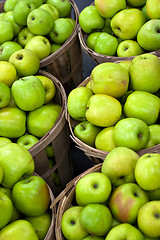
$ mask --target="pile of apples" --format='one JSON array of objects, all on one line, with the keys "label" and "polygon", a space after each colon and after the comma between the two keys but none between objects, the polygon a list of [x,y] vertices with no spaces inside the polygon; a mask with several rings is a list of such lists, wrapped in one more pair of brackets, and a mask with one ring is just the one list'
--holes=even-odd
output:
[{"label": "pile of apples", "polygon": [[116,240],[120,239],[131,240],[156,240],[160,239],[160,157],[160,153],[148,153],[140,156],[134,151],[125,147],[119,147],[112,150],[106,157],[103,163],[98,166],[100,170],[95,171],[96,167],[88,173],[80,177],[74,188],[74,195],[72,198],[72,202],[62,214],[61,221],[61,230],[65,240]]},{"label": "pile of apples", "polygon": [[81,28],[83,32],[87,34],[86,39],[86,44],[89,48],[98,53],[109,56],[128,57],[134,56],[142,54],[146,52],[152,52],[160,49],[160,37],[159,33],[160,25],[160,15],[159,0],[118,0],[95,0],[93,4],[84,8],[79,15],[79,23]]},{"label": "pile of apples", "polygon": [[63,44],[71,35],[75,26],[75,20],[70,17],[71,13],[72,7],[71,3],[67,0],[61,1],[63,0],[15,0],[6,0],[4,4],[4,11],[0,13],[0,60],[8,61],[11,55],[16,51],[22,49],[28,49],[35,53],[39,58],[41,60],[45,58],[59,49]]},{"label": "pile of apples", "polygon": [[132,61],[110,62],[102,63],[93,68],[89,77],[86,85],[80,86],[72,90],[68,96],[67,106],[71,122],[73,122],[72,119],[76,120],[73,127],[75,136],[87,145],[102,151],[109,152],[115,148],[122,146],[127,147],[137,152],[143,149],[148,149],[157,145],[160,144],[160,126],[159,122],[160,104],[159,92],[160,90],[160,60],[155,54],[146,53],[135,57]]},{"label": "pile of apples", "polygon": [[30,153],[25,147],[20,145],[16,143],[9,143],[5,142],[0,148],[0,216],[0,239],[3,240],[11,239],[22,240],[22,239],[27,240],[43,240],[47,233],[51,224],[52,218],[51,212],[49,208],[51,201],[53,198],[47,184],[44,179],[34,173],[35,169],[35,165],[33,157]]}]

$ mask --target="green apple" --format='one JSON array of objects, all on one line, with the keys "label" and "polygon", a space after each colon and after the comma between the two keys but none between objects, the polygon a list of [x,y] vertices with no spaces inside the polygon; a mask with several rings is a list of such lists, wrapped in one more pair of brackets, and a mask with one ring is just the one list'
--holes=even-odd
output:
[{"label": "green apple", "polygon": [[12,142],[11,139],[4,137],[0,137],[0,147],[2,147],[4,145]]},{"label": "green apple", "polygon": [[83,208],[80,214],[80,222],[85,230],[91,234],[98,236],[105,236],[110,229],[111,227],[112,221],[112,217],[111,213],[109,209],[106,205],[95,203],[93,204],[88,204],[85,206]]},{"label": "green apple", "polygon": [[51,46],[50,42],[47,37],[41,36],[35,36],[33,37],[29,40],[25,46],[25,49],[29,49],[33,52],[38,56],[40,60],[50,55],[51,51]]},{"label": "green apple", "polygon": [[104,94],[96,94],[92,96],[91,96],[87,103],[87,106],[85,114],[87,121],[91,122],[94,125],[101,127],[107,127],[115,125],[117,123],[121,116],[122,111],[122,107],[119,101],[111,96]]},{"label": "green apple", "polygon": [[4,19],[6,14],[6,12],[0,12],[0,18]]},{"label": "green apple", "polygon": [[101,130],[97,135],[95,139],[95,145],[96,149],[99,149],[100,150],[109,152],[113,150],[116,146],[113,139],[113,132],[114,126],[110,126],[112,127],[108,127]]},{"label": "green apple", "polygon": [[117,226],[116,226],[110,230],[105,239],[106,240],[115,240],[119,239],[134,240],[144,240],[144,237],[140,230],[134,226],[128,223],[122,223]]},{"label": "green apple", "polygon": [[[153,54],[146,53],[135,57],[132,61],[129,69],[130,81],[131,89],[133,90],[137,90],[146,91],[152,93],[154,93],[158,91],[160,87],[160,81],[159,83],[160,75],[160,60],[157,56]],[[144,35],[143,38],[145,38]]]},{"label": "green apple", "polygon": [[28,27],[25,27],[19,32],[18,37],[18,42],[22,47],[26,47],[25,46],[30,39],[35,36],[34,34],[29,31]]},{"label": "green apple", "polygon": [[21,0],[23,1],[19,1],[16,5],[13,10],[13,17],[15,21],[18,25],[25,26],[27,25],[27,18],[30,12],[34,10],[35,8],[36,10],[36,8],[35,4],[26,2],[27,1]]},{"label": "green apple", "polygon": [[30,222],[34,229],[39,239],[40,240],[44,240],[50,226],[51,222],[51,216],[50,214],[46,212],[47,213],[42,214],[41,216],[35,217],[27,217],[24,219],[28,221],[29,222]]},{"label": "green apple", "polygon": [[51,43],[51,53],[53,53],[57,51],[62,45],[60,44],[55,43]]},{"label": "green apple", "polygon": [[4,4],[4,10],[5,12],[12,11],[18,2],[20,0],[6,0]]},{"label": "green apple", "polygon": [[72,206],[66,210],[65,211],[62,216],[61,223],[61,229],[63,234],[66,239],[73,239],[75,240],[82,239],[88,236],[89,234],[82,226],[80,222],[80,214],[83,208],[82,206]]},{"label": "green apple", "polygon": [[157,200],[159,200],[160,198],[160,187],[159,189],[148,191],[146,191],[147,194],[150,201]]},{"label": "green apple", "polygon": [[42,137],[53,127],[57,120],[60,114],[62,109],[60,105],[58,104],[52,103],[41,106],[37,109],[32,111],[28,113],[27,118],[27,129],[29,133],[36,136],[37,137]]},{"label": "green apple", "polygon": [[12,41],[8,41],[4,42],[4,43],[0,45],[0,60],[3,61],[8,61],[10,57],[14,52],[19,50],[22,49],[22,46],[16,42]]},{"label": "green apple", "polygon": [[93,32],[88,35],[86,43],[88,48],[92,49],[93,51],[94,49],[94,48],[96,40],[98,37],[102,32],[100,31],[96,32],[98,31],[94,32]]},{"label": "green apple", "polygon": [[95,0],[95,4],[96,8],[100,15],[104,17],[105,18],[112,18],[115,14],[121,10],[126,8],[126,1],[124,0],[117,0],[119,1],[115,0]]},{"label": "green apple", "polygon": [[13,210],[13,206],[12,202],[8,196],[2,192],[0,192],[0,212],[1,210],[0,219],[0,229],[4,228],[9,222],[12,216]]},{"label": "green apple", "polygon": [[92,90],[86,87],[79,87],[72,90],[71,91],[68,96],[67,103],[68,112],[70,116],[74,119],[78,121],[82,121],[86,120],[85,114],[87,106],[87,103],[90,98],[93,94]]},{"label": "green apple", "polygon": [[112,184],[112,185],[116,187],[126,183],[134,183],[135,181],[134,171],[135,169],[136,164],[139,158],[139,155],[135,152],[129,148],[125,147],[117,147],[111,151],[105,158],[102,164],[101,172],[107,176],[110,180]]},{"label": "green apple", "polygon": [[24,179],[20,180],[13,186],[12,191],[12,199],[13,203],[19,212],[27,216],[31,217],[36,216],[40,216],[46,212],[49,206],[50,200],[50,195],[49,190],[47,184],[44,180],[44,179],[39,176],[31,176]]},{"label": "green apple", "polygon": [[125,40],[120,43],[119,44],[117,48],[117,53],[118,57],[127,57],[139,55],[144,53],[144,51],[140,46],[137,41],[131,40]]},{"label": "green apple", "polygon": [[127,147],[135,151],[140,151],[138,150],[144,149],[149,139],[150,131],[149,133],[149,128],[148,126],[143,120],[135,118],[125,118],[118,121],[118,122],[115,126],[113,134],[113,138],[115,143],[117,147],[124,146],[122,147]]},{"label": "green apple", "polygon": [[4,108],[4,107],[8,106],[9,103],[11,98],[11,93],[10,89],[5,83],[1,82],[0,83],[0,108]]},{"label": "green apple", "polygon": [[127,69],[128,73],[129,72],[130,64],[131,66],[131,61],[127,60],[123,60],[119,62],[120,65]]},{"label": "green apple", "polygon": [[9,20],[5,19],[0,19],[0,44],[1,44],[7,41],[11,41],[13,39],[14,33],[13,26],[11,22]]},{"label": "green apple", "polygon": [[94,30],[100,30],[104,28],[105,22],[104,18],[99,14],[95,6],[91,5],[86,7],[80,12],[79,17],[79,22],[80,26],[84,32],[88,34],[92,32]]},{"label": "green apple", "polygon": [[157,145],[160,144],[160,125],[158,124],[154,124],[149,126],[150,136],[149,140],[145,148],[149,148]]},{"label": "green apple", "polygon": [[76,23],[76,20],[70,17],[65,18],[68,20],[69,20],[73,27],[75,27]]},{"label": "green apple", "polygon": [[146,4],[146,0],[126,0],[127,5],[130,5],[128,6],[138,8],[142,7]]},{"label": "green apple", "polygon": [[[157,122],[160,110],[160,98],[157,96],[151,93],[144,91],[134,91],[127,97],[123,110],[126,117],[130,118],[137,118],[143,120],[147,125],[151,125]],[[154,108],[154,113],[153,111]]]},{"label": "green apple", "polygon": [[49,34],[50,39],[54,42],[59,44],[63,44],[70,36],[72,34],[74,27],[71,23],[67,18],[59,18],[54,21],[54,23],[53,28],[51,30]]},{"label": "green apple", "polygon": [[36,74],[38,72],[40,64],[40,60],[38,56],[30,50],[28,49],[22,49],[15,52],[10,56],[9,61],[15,67],[17,71],[18,76],[22,77]]},{"label": "green apple", "polygon": [[59,18],[59,13],[56,7],[50,4],[44,3],[46,4],[42,4],[39,8],[41,8],[49,12],[52,16],[54,21]]},{"label": "green apple", "polygon": [[[32,175],[35,169],[35,164],[32,156],[27,149],[26,149],[22,146],[19,145],[15,143],[9,143],[7,144],[6,144],[0,148],[0,165],[2,166],[4,174],[2,182],[2,185],[7,188],[12,188],[15,183],[19,181],[22,176],[28,176]],[[16,165],[15,163],[16,161]]]},{"label": "green apple", "polygon": [[[27,0],[27,1],[30,5],[31,3],[35,5],[37,9],[39,7],[43,4],[43,0]],[[21,1],[23,0],[18,0]]]},{"label": "green apple", "polygon": [[35,232],[32,226],[28,221],[22,219],[13,222],[4,227],[0,232],[0,239],[3,240],[12,240],[10,239],[23,240],[21,239],[26,240],[30,239],[33,240],[39,240],[38,237]]},{"label": "green apple", "polygon": [[160,38],[159,33],[160,23],[160,19],[150,19],[152,20],[148,20],[140,29],[137,35],[137,41],[141,47],[147,51],[154,51],[160,49]]},{"label": "green apple", "polygon": [[47,11],[41,8],[38,8],[30,12],[27,18],[27,26],[30,32],[36,35],[45,35],[49,34],[53,26],[54,22],[52,15]]},{"label": "green apple", "polygon": [[67,0],[47,0],[46,3],[49,4],[53,5],[58,11],[59,13],[59,17],[61,18],[69,16],[71,12],[72,8],[72,7],[71,3]]},{"label": "green apple", "polygon": [[155,190],[159,188],[160,188],[160,184],[159,179],[160,173],[159,169],[160,163],[160,154],[158,153],[145,153],[139,158],[135,167],[135,178],[139,186],[143,189],[148,191]]},{"label": "green apple", "polygon": [[100,132],[101,128],[98,127],[94,125],[87,121],[84,121],[79,123],[75,126],[74,131],[74,135],[78,138],[83,142],[92,147],[96,146],[95,145],[95,139],[98,133]]},{"label": "green apple", "polygon": [[159,1],[155,0],[146,0],[146,8],[148,16],[152,19],[159,19],[160,17],[160,10]]},{"label": "green apple", "polygon": [[0,61],[0,67],[1,71],[0,78],[0,82],[6,83],[5,84],[9,87],[11,87],[12,83],[16,80],[17,76],[17,74],[16,69],[12,63],[5,61]]},{"label": "green apple", "polygon": [[54,82],[49,78],[45,76],[41,75],[36,75],[36,77],[38,77],[42,83],[45,89],[46,94],[45,103],[46,104],[50,102],[54,97],[56,93],[56,88]]},{"label": "green apple", "polygon": [[148,14],[147,12],[146,5],[146,3],[142,8],[141,10],[145,16],[147,21],[151,19]]},{"label": "green apple", "polygon": [[105,20],[105,24],[103,29],[101,30],[108,33],[112,35],[113,34],[110,23],[111,21],[111,19],[107,18]]},{"label": "green apple", "polygon": [[12,90],[11,92],[11,99],[8,105],[8,107],[17,107],[17,106],[13,97]]},{"label": "green apple", "polygon": [[115,56],[117,51],[117,49],[119,42],[118,44],[118,39],[115,37],[106,32],[102,32],[97,38],[95,42],[94,49],[95,52],[105,55],[111,56]]},{"label": "green apple", "polygon": [[26,116],[25,112],[20,109],[17,107],[8,107],[8,106],[1,109],[0,110],[0,136],[4,137],[13,138],[17,138],[21,136],[25,133],[26,129]]},{"label": "green apple", "polygon": [[46,96],[45,88],[44,87],[42,83],[38,77],[32,75],[30,76],[23,77],[13,83],[11,89],[12,89],[12,93],[16,104],[19,108],[25,111],[32,111],[40,107],[44,104]]},{"label": "green apple", "polygon": [[18,144],[24,147],[28,150],[39,141],[39,139],[33,135],[29,134],[24,134],[24,135],[18,138],[17,140],[17,144]]},{"label": "green apple", "polygon": [[160,228],[159,230],[160,220],[159,216],[160,212],[160,201],[158,200],[156,201],[150,201],[145,204],[140,208],[137,219],[138,227],[141,231],[143,233],[147,236],[153,238],[160,237]]},{"label": "green apple", "polygon": [[90,75],[90,85],[93,92],[93,93],[97,94],[98,93],[102,94],[106,94],[116,98],[118,98],[122,96],[127,92],[129,83],[129,74],[127,70],[125,68],[118,64],[111,62],[104,62],[106,63],[102,63],[93,68]]},{"label": "green apple", "polygon": [[22,30],[23,26],[20,25],[16,23],[14,18],[13,15],[13,11],[8,11],[5,15],[5,19],[6,19],[12,23],[14,33],[14,37],[17,37],[20,31]]},{"label": "green apple", "polygon": [[149,201],[148,197],[146,192],[140,188],[138,184],[134,183],[127,183],[123,184],[114,189],[110,197],[109,202],[109,207],[114,218],[118,220],[119,222],[126,223],[135,224],[137,219],[139,209],[147,202]]},{"label": "green apple", "polygon": [[91,172],[82,177],[77,183],[76,185],[75,194],[76,201],[78,205],[85,206],[92,203],[97,203],[102,204],[106,202],[109,197],[111,193],[112,187],[111,183],[108,177],[103,174],[104,173],[98,172]]},{"label": "green apple", "polygon": [[146,21],[146,19],[142,11],[136,8],[132,8],[130,9],[126,9],[122,10],[116,14],[115,14],[111,20],[111,26],[112,30],[116,36],[122,38],[120,39],[125,40],[134,39],[137,35],[137,34]]}]

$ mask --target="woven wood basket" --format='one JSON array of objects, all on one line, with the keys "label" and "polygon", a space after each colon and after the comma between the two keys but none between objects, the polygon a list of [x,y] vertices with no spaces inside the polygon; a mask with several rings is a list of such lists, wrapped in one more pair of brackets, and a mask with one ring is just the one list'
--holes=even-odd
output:
[{"label": "woven wood basket", "polygon": [[[97,64],[105,62],[112,62],[126,60],[132,60],[135,56],[129,57],[125,57],[109,56],[101,54],[98,53],[87,47],[86,42],[88,35],[89,34],[84,33],[84,32],[81,28],[79,24],[78,31],[78,35],[79,37],[82,50],[94,60]],[[157,51],[150,52],[150,53],[158,56],[159,58],[160,56],[160,50],[155,50]],[[93,1],[91,5],[94,5],[94,3]]]},{"label": "woven wood basket", "polygon": [[[74,135],[74,131],[73,130],[74,128],[79,122],[75,120],[69,115],[68,111],[67,110],[66,117],[67,121],[68,121],[71,134],[70,136],[71,138],[75,143],[77,148],[78,148],[83,151],[88,158],[95,164],[103,162],[105,158],[108,154],[110,152],[99,150],[86,144],[79,139]],[[140,156],[146,153],[160,153],[160,144],[157,145],[153,147],[149,147],[151,148],[141,150],[137,152],[139,155]],[[78,87],[82,87],[86,86],[90,79],[88,76]]]}]

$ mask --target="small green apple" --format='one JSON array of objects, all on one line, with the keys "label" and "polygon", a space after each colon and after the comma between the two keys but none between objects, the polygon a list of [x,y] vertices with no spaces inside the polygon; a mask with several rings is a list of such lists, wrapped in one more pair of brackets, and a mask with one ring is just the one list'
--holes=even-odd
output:
[{"label": "small green apple", "polygon": [[16,42],[12,41],[8,41],[4,42],[4,43],[0,45],[0,60],[3,61],[8,61],[10,57],[14,52],[19,50],[22,49],[22,46]]},{"label": "small green apple", "polygon": [[119,44],[117,48],[117,53],[118,57],[129,57],[139,55],[144,53],[144,51],[140,46],[137,41],[131,40],[125,40],[120,43]]},{"label": "small green apple", "polygon": [[11,139],[4,137],[0,137],[0,147],[2,147],[4,145],[12,142]]},{"label": "small green apple", "polygon": [[20,0],[6,0],[4,4],[4,10],[5,12],[12,11],[18,2]]},{"label": "small green apple", "polygon": [[57,43],[51,43],[51,53],[53,53],[57,51],[62,45]]},{"label": "small green apple", "polygon": [[46,4],[42,4],[39,8],[45,9],[47,11],[52,15],[54,21],[59,18],[59,13],[56,7],[50,4],[44,3]]},{"label": "small green apple", "polygon": [[149,148],[157,145],[160,144],[160,125],[158,124],[154,124],[149,126],[150,136],[149,140],[145,148]]},{"label": "small green apple", "polygon": [[26,47],[25,46],[30,39],[35,36],[34,34],[29,31],[28,27],[25,27],[19,32],[18,37],[18,42],[22,47]]},{"label": "small green apple", "polygon": [[152,19],[159,19],[160,17],[160,7],[158,3],[160,2],[156,0],[146,0],[146,8],[148,16]]},{"label": "small green apple", "polygon": [[11,97],[11,93],[10,89],[5,83],[1,82],[0,83],[0,108],[4,108],[5,107],[9,104]]},{"label": "small green apple", "polygon": [[18,138],[17,140],[17,144],[18,144],[24,147],[28,150],[35,144],[40,140],[33,135],[29,134],[24,134],[24,135]]},{"label": "small green apple", "polygon": [[[31,3],[35,5],[37,9],[39,7],[43,4],[43,0],[27,0],[27,1],[30,5]],[[23,0],[18,0],[21,1]]]},{"label": "small green apple", "polygon": [[105,20],[105,24],[103,29],[101,30],[108,33],[112,35],[113,34],[110,23],[111,21],[111,19],[107,18]]},{"label": "small green apple", "polygon": [[92,49],[93,51],[94,49],[94,48],[96,40],[101,33],[100,31],[96,32],[98,31],[94,32],[93,32],[88,35],[86,43],[88,48]]},{"label": "small green apple", "polygon": [[71,3],[67,0],[47,0],[46,3],[49,4],[53,5],[58,11],[59,13],[59,17],[61,18],[69,16],[71,12],[72,8],[72,7]]},{"label": "small green apple", "polygon": [[145,16],[147,21],[151,19],[148,14],[147,12],[146,5],[146,3],[142,8],[141,10]]},{"label": "small green apple", "polygon": [[126,0],[127,5],[131,6],[129,7],[133,7],[137,8],[142,7],[146,4],[146,0]]},{"label": "small green apple", "polygon": [[22,30],[23,26],[20,25],[16,23],[14,18],[13,15],[13,11],[8,11],[5,15],[5,19],[6,19],[12,23],[14,33],[14,37],[17,37],[20,31]]},{"label": "small green apple", "polygon": [[128,73],[129,72],[129,68],[130,68],[131,61],[127,60],[123,60],[119,62],[120,65],[127,69]]},{"label": "small green apple", "polygon": [[12,216],[13,209],[13,205],[11,200],[7,195],[2,192],[0,192],[0,212],[1,210],[0,219],[0,229],[4,228],[9,222]]},{"label": "small green apple", "polygon": [[9,20],[5,19],[0,19],[0,44],[1,44],[7,41],[11,41],[13,39],[14,33],[13,26],[11,22]]},{"label": "small green apple", "polygon": [[1,71],[0,78],[0,82],[1,82],[5,83],[8,87],[12,87],[11,86],[16,79],[17,78],[17,74],[16,69],[12,63],[5,61],[0,61],[0,67]]},{"label": "small green apple", "polygon": [[148,191],[146,191],[147,194],[150,201],[157,200],[159,200],[160,198],[160,187],[159,189]]}]

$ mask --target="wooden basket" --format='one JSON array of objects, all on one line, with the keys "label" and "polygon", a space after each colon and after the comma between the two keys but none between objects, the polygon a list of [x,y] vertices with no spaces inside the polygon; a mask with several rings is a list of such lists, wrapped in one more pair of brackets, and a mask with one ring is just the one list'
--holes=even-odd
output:
[{"label": "wooden basket", "polygon": [[[78,34],[82,50],[88,55],[98,64],[106,62],[111,62],[127,60],[132,60],[135,56],[129,57],[125,57],[109,56],[98,53],[91,49],[87,47],[86,42],[88,35],[89,34],[84,33],[84,32],[81,28],[79,24],[78,30]],[[157,51],[149,52],[150,53],[156,55],[159,57],[160,57],[160,50],[155,50]],[[91,5],[94,5],[94,3],[93,1]]]},{"label": "wooden basket", "polygon": [[[74,131],[73,130],[74,128],[79,122],[75,120],[69,115],[68,111],[67,110],[66,117],[67,121],[68,121],[71,134],[70,136],[71,138],[75,143],[77,148],[78,148],[83,151],[88,158],[95,164],[103,162],[105,158],[108,154],[110,152],[99,150],[86,144],[79,139],[74,135]],[[153,147],[149,147],[151,148],[141,150],[137,152],[139,156],[140,156],[146,153],[160,153],[160,144],[157,145]],[[86,86],[90,79],[88,76],[78,87],[82,87]]]}]

